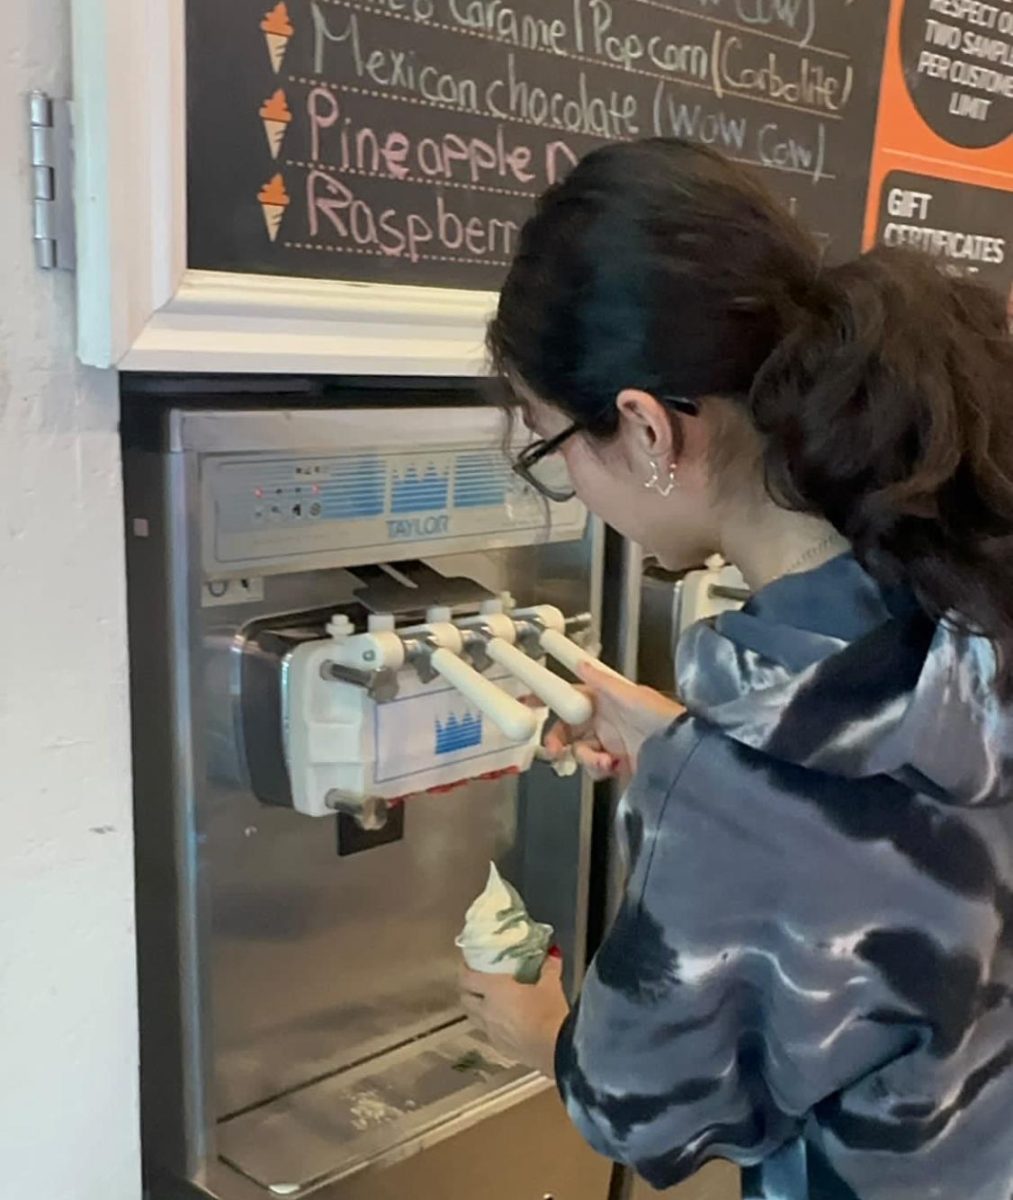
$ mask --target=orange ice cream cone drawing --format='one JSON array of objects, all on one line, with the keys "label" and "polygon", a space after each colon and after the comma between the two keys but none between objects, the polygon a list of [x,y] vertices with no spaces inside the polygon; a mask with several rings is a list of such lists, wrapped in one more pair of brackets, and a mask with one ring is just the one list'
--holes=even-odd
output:
[{"label": "orange ice cream cone drawing", "polygon": [[265,16],[260,26],[264,33],[273,68],[276,74],[280,72],[287,52],[290,39],[294,36],[294,28],[290,19],[286,2],[279,2]]},{"label": "orange ice cream cone drawing", "polygon": [[276,242],[285,213],[291,201],[281,174],[276,174],[269,183],[262,188],[258,196],[263,211],[268,233],[272,243]]},{"label": "orange ice cream cone drawing", "polygon": [[269,100],[265,102],[260,111],[272,156],[278,159],[284,139],[293,118],[283,89],[278,89]]}]

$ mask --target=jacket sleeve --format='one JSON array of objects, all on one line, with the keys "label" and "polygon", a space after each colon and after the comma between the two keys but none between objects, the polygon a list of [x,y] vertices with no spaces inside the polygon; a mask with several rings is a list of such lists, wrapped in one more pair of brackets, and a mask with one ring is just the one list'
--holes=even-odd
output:
[{"label": "jacket sleeve", "polygon": [[743,762],[741,747],[689,720],[645,746],[636,778],[620,808],[619,818],[628,857],[628,882],[618,916],[590,967],[578,1002],[560,1033],[556,1054],[557,1083],[571,1118],[595,1150],[629,1165],[658,1188],[674,1186],[715,1156],[747,1165],[760,1161],[799,1133],[813,1105],[902,1051],[911,1034],[901,1023],[869,1021],[865,1015],[887,1001],[877,975],[853,956],[850,923],[825,902],[839,837],[753,763]]}]

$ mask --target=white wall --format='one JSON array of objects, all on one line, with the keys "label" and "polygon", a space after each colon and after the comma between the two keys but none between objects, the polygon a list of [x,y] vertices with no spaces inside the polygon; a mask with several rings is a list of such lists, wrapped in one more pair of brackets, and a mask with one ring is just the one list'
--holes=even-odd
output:
[{"label": "white wall", "polygon": [[34,87],[69,95],[69,0],[4,0],[0,87],[0,558],[0,1200],[135,1200],[140,1194],[137,1141],[136,1038],[126,648],[116,377],[78,369],[74,359],[73,279],[34,270],[23,95]]}]

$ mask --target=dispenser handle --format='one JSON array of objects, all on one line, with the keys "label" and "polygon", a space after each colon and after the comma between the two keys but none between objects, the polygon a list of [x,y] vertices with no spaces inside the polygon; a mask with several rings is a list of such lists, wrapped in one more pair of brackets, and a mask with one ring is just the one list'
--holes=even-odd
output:
[{"label": "dispenser handle", "polygon": [[546,629],[539,638],[539,644],[545,652],[568,668],[572,673],[577,674],[577,667],[583,664],[589,664],[606,673],[621,678],[623,677],[566,636],[554,629]]},{"label": "dispenser handle", "polygon": [[530,740],[537,732],[538,724],[536,713],[485,678],[461,658],[448,649],[438,648],[433,651],[430,660],[432,668],[488,716],[511,741],[520,742]]},{"label": "dispenser handle", "polygon": [[486,653],[492,660],[505,668],[528,687],[569,725],[583,725],[592,716],[593,706],[589,698],[541,664],[502,638],[494,637],[485,646]]}]

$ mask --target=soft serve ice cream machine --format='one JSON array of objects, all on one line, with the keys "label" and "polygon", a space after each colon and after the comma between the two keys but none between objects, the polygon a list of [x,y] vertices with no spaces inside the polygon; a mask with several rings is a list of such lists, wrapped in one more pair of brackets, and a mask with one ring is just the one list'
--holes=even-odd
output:
[{"label": "soft serve ice cream machine", "polygon": [[589,710],[567,671],[600,635],[603,536],[577,501],[548,507],[508,468],[499,415],[484,408],[415,406],[334,410],[208,410],[139,406],[125,435],[134,702],[145,1139],[152,1194],[243,1200],[285,1195],[333,1200],[581,1198],[605,1192],[608,1167],[580,1145],[547,1083],[494,1053],[458,1008],[454,939],[494,860],[521,892],[533,913],[554,927],[572,980],[580,976],[586,936],[591,807],[587,783],[538,761],[542,730],[551,712],[579,722]]}]

